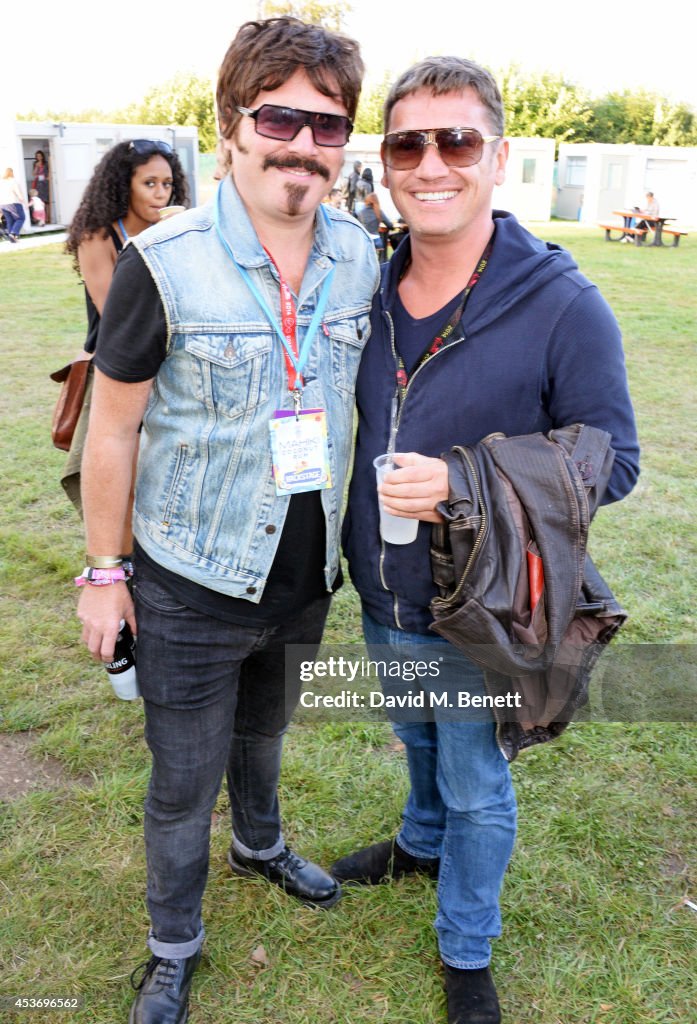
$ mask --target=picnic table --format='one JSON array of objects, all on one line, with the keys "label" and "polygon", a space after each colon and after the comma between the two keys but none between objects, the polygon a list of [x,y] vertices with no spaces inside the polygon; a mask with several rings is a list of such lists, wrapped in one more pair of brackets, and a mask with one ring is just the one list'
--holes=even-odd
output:
[{"label": "picnic table", "polygon": [[627,234],[630,234],[631,222],[634,219],[638,221],[642,220],[654,225],[654,239],[651,245],[656,246],[663,246],[662,236],[664,224],[668,221],[676,220],[674,217],[666,217],[662,215],[652,215],[635,210],[620,209],[622,210],[614,210],[613,214],[622,217]]}]

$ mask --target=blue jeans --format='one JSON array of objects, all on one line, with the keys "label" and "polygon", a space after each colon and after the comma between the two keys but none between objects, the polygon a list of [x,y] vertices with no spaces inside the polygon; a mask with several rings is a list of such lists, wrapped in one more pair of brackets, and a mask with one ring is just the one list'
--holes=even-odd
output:
[{"label": "blue jeans", "polygon": [[4,205],[0,208],[4,216],[8,234],[13,235],[19,235],[20,232],[26,218],[23,206],[19,203]]},{"label": "blue jeans", "polygon": [[[498,895],[513,848],[516,829],[516,803],[508,764],[496,743],[494,720],[481,710],[466,721],[466,712],[451,714],[436,707],[430,722],[425,714],[392,723],[395,732],[406,748],[411,788],[403,813],[403,824],[398,836],[399,846],[417,858],[441,858],[438,887],[438,910],[435,922],[441,958],[454,968],[473,969],[487,966],[491,957],[490,940],[502,933]],[[378,623],[364,612],[362,625],[369,650],[377,644],[394,648],[394,657],[417,657],[419,652],[406,653],[409,646],[438,644],[445,661],[441,662],[441,678],[453,689],[480,696],[486,693],[481,670],[440,637],[402,631]]]},{"label": "blue jeans", "polygon": [[284,848],[277,791],[284,735],[300,694],[299,672],[289,672],[286,686],[285,644],[319,644],[330,600],[329,596],[316,600],[278,626],[251,627],[225,623],[180,604],[139,566],[135,591],[138,628],[137,672],[145,707],[145,736],[152,755],[152,772],[145,804],[145,839],[147,862],[147,898],[151,921],[149,948],[158,956],[173,959],[192,956],[203,942],[201,903],[208,873],[211,816],[225,772],[230,796],[234,847],[243,855],[261,860],[274,858]]}]

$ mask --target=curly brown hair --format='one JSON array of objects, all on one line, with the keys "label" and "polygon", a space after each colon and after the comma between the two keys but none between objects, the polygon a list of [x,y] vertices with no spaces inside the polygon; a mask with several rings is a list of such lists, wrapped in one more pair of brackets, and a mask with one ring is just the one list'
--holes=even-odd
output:
[{"label": "curly brown hair", "polygon": [[259,21],[249,21],[242,25],[224,57],[219,73],[216,96],[221,133],[226,138],[230,139],[241,116],[237,109],[238,105],[249,106],[262,89],[273,90],[280,87],[299,70],[304,71],[316,89],[324,95],[334,98],[338,92],[350,119],[354,118],[360,93],[364,67],[356,40],[315,25],[307,24],[293,17],[282,16]]},{"label": "curly brown hair", "polygon": [[155,142],[151,151],[137,152],[129,140],[117,144],[105,153],[94,171],[70,226],[66,243],[66,252],[72,255],[74,269],[79,273],[77,253],[80,242],[100,232],[104,238],[108,238],[108,229],[115,221],[126,216],[129,208],[131,181],[135,169],[146,163],[155,155],[162,155],[170,165],[173,182],[171,204],[189,206],[189,191],[183,167],[175,152],[166,153],[156,148]]}]

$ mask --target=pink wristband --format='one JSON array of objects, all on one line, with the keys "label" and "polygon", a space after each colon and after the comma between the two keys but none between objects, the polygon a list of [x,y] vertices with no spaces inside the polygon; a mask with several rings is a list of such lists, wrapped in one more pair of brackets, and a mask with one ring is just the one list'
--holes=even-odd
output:
[{"label": "pink wristband", "polygon": [[88,584],[95,586],[103,586],[126,580],[132,576],[133,572],[129,562],[117,568],[109,569],[100,569],[92,567],[85,567],[81,575],[73,579],[77,588]]}]

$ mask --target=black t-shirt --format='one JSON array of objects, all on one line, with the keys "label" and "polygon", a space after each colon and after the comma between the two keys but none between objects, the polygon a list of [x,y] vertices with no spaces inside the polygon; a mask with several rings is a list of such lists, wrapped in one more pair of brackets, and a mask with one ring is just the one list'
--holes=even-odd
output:
[{"label": "black t-shirt", "polygon": [[411,316],[403,305],[398,293],[393,308],[396,348],[404,363],[407,374],[411,375],[419,363],[422,356],[441,330],[447,323],[461,301],[462,293],[460,292],[438,311],[426,317],[417,319]]},{"label": "black t-shirt", "polygon": [[[84,349],[87,353],[92,353],[95,351],[100,322],[100,316],[85,283],[84,286],[88,326]],[[122,251],[123,247],[122,239],[111,225],[108,230],[108,234],[114,245],[117,255]]]},{"label": "black t-shirt", "polygon": [[[291,496],[285,522],[275,557],[261,601],[257,604],[245,599],[230,597],[196,583],[159,565],[140,546],[136,544],[136,562],[143,574],[154,579],[184,605],[221,620],[247,625],[276,624],[326,593],[324,577],[326,530],[320,491],[311,491]],[[166,355],[167,331],[164,308],[152,276],[137,249],[128,245],[120,256],[102,318],[94,363],[109,378],[130,383],[146,381],[155,376]],[[337,590],[343,582],[340,570],[332,589]]]}]

